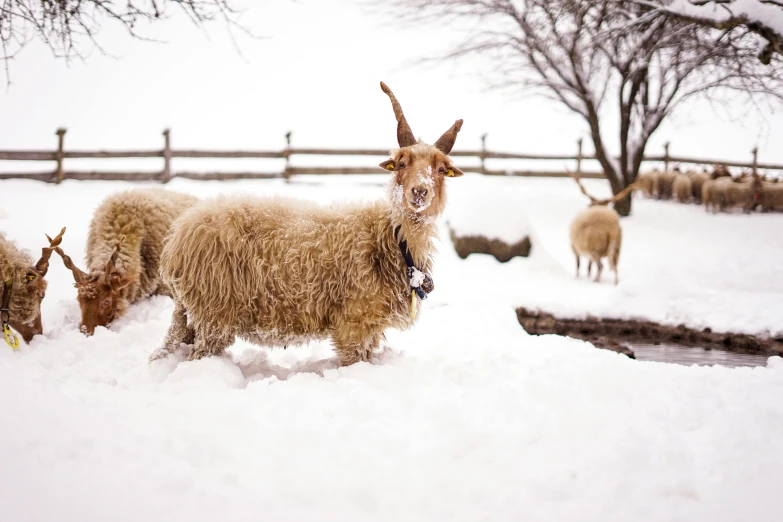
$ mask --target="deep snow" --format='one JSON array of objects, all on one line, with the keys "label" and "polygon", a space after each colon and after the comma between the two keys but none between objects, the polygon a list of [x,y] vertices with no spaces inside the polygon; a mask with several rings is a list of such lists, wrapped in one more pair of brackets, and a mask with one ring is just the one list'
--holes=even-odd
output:
[{"label": "deep snow", "polygon": [[[635,361],[566,337],[527,335],[516,321],[513,306],[526,305],[574,315],[591,312],[758,332],[779,332],[783,292],[781,215],[708,215],[699,207],[637,199],[632,218],[625,219],[619,286],[574,280],[567,223],[587,203],[571,180],[486,179],[471,175],[450,181],[449,216],[469,208],[480,219],[480,209],[500,204],[530,225],[533,256],[501,264],[487,255],[458,259],[444,230],[434,273],[436,290],[423,305],[418,325],[406,332],[390,331],[388,347],[375,362],[335,369],[328,343],[271,351],[238,342],[227,357],[190,362],[173,359],[147,364],[147,355],[161,343],[172,307],[170,299],[157,296],[132,307],[128,315],[89,339],[78,333],[78,307],[69,273],[53,258],[44,308],[45,334],[17,352],[0,348],[0,416],[0,479],[3,519],[40,521],[239,520],[715,520],[778,520],[777,487],[783,477],[783,403],[783,359],[771,358],[766,368],[691,367]],[[16,180],[0,182],[5,196],[0,229],[37,254],[44,235],[68,226],[62,247],[81,263],[90,214],[104,196],[129,184],[69,182],[58,187]],[[207,197],[220,192],[284,193],[323,202],[384,197],[386,176],[225,183],[175,180],[168,187]],[[588,189],[599,194],[607,188],[588,179]]]}]

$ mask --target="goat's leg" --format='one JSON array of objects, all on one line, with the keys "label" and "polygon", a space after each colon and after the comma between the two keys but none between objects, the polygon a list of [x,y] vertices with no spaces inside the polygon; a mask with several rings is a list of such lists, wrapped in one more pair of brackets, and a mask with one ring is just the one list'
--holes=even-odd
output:
[{"label": "goat's leg", "polygon": [[149,362],[165,357],[179,349],[181,343],[189,344],[193,344],[195,333],[192,326],[188,326],[185,306],[175,299],[175,307],[173,312],[170,326],[167,333],[162,347],[155,350],[149,357]]},{"label": "goat's leg", "polygon": [[222,332],[213,328],[207,327],[199,327],[197,330],[195,344],[193,349],[188,356],[190,361],[196,360],[210,356],[219,356],[223,354],[225,349],[235,342],[235,335]]},{"label": "goat's leg", "polygon": [[589,278],[591,274],[593,264],[593,260],[591,259],[592,258],[588,259],[587,273],[587,277]]},{"label": "goat's leg", "polygon": [[344,325],[338,328],[332,336],[335,351],[340,361],[341,366],[347,366],[360,361],[368,361],[374,349],[378,347],[382,337],[379,333],[355,323],[350,325]]},{"label": "goat's leg", "polygon": [[580,263],[580,257],[576,250],[572,247],[576,260],[576,275],[577,279],[579,277]]},{"label": "goat's leg", "polygon": [[597,269],[596,276],[594,280],[594,282],[600,282],[603,266],[600,260],[600,259],[595,260],[595,261]]}]

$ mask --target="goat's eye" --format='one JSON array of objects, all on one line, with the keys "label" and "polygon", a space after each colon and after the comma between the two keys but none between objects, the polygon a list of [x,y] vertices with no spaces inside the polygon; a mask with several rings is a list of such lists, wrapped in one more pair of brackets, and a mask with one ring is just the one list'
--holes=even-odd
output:
[{"label": "goat's eye", "polygon": [[441,174],[445,174],[446,171],[444,167],[440,167],[438,170],[438,173]]},{"label": "goat's eye", "polygon": [[402,161],[400,162],[399,163],[399,168],[405,168],[406,164],[406,163]]},{"label": "goat's eye", "polygon": [[108,308],[111,304],[111,299],[107,298],[102,301],[101,300],[100,307],[103,308]]}]

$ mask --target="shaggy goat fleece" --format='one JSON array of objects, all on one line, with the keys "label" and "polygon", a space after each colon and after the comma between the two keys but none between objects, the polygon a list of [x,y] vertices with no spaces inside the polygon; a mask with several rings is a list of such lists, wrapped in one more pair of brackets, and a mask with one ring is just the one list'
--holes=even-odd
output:
[{"label": "shaggy goat fleece", "polygon": [[325,208],[309,203],[281,198],[221,197],[201,204],[186,212],[173,225],[162,254],[161,277],[172,290],[176,305],[172,331],[164,347],[168,353],[184,337],[186,325],[184,310],[195,334],[197,355],[220,354],[237,336],[260,345],[283,346],[331,337],[341,362],[348,365],[368,356],[381,342],[388,327],[403,329],[412,326],[410,284],[405,263],[394,235],[394,227],[405,222],[402,230],[416,265],[425,272],[431,271],[435,224],[426,222],[412,223],[388,202]]},{"label": "shaggy goat fleece", "polygon": [[136,277],[128,286],[127,301],[131,303],[155,293],[166,292],[159,284],[159,266],[163,240],[174,220],[184,211],[199,201],[195,196],[159,189],[137,189],[111,195],[96,209],[89,231],[86,257],[87,267],[92,279],[102,273],[120,238],[125,236],[114,268],[125,277]]},{"label": "shaggy goat fleece", "polygon": [[174,220],[185,210],[198,201],[194,196],[159,189],[137,189],[114,194],[106,198],[96,210],[90,225],[87,246],[87,274],[77,268],[61,249],[56,249],[74,275],[82,317],[81,325],[84,332],[91,335],[97,326],[106,326],[126,312],[128,305],[153,294],[169,294],[168,289],[160,283],[159,268],[163,240]]},{"label": "shaggy goat fleece", "polygon": [[[598,271],[595,280],[599,282],[603,266],[601,262],[601,258],[608,257],[610,267],[615,273],[615,285],[618,281],[617,266],[622,240],[622,233],[618,214],[615,210],[604,206],[591,206],[578,214],[571,223],[570,232],[571,247],[576,257],[576,272],[578,278],[580,265],[580,257],[585,256],[592,262],[596,262]],[[590,264],[587,269],[589,274]]]},{"label": "shaggy goat fleece", "polygon": [[[28,252],[19,250],[14,243],[8,240],[4,233],[0,232],[0,271],[2,271],[2,281],[0,281],[0,296],[2,292],[2,282],[13,279],[12,294],[9,309],[10,323],[17,331],[22,330],[22,325],[32,326],[36,319],[40,319],[40,302],[44,296],[47,285],[46,280],[35,273],[34,260]],[[29,280],[28,275],[34,277]]]}]

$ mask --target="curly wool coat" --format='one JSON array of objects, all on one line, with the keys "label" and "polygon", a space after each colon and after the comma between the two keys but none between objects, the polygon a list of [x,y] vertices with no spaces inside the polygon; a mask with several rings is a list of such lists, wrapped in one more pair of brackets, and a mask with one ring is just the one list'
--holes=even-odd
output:
[{"label": "curly wool coat", "polygon": [[46,280],[42,277],[35,277],[32,281],[27,278],[28,273],[33,272],[35,262],[28,252],[19,250],[14,243],[7,239],[4,233],[0,232],[0,271],[2,275],[1,288],[3,283],[9,279],[13,280],[11,299],[9,305],[9,313],[12,323],[16,323],[31,326],[40,314],[40,302],[44,295],[47,285]]},{"label": "curly wool coat", "polygon": [[230,344],[236,336],[264,346],[282,346],[331,337],[344,365],[364,358],[380,343],[386,328],[404,329],[412,325],[410,280],[393,230],[400,225],[416,266],[426,272],[431,270],[435,225],[431,223],[414,223],[397,216],[389,202],[377,202],[368,206],[320,207],[310,203],[279,198],[221,197],[188,210],[175,223],[164,247],[161,269],[162,279],[172,290],[176,302],[185,309],[197,337],[204,336],[223,344]]}]

